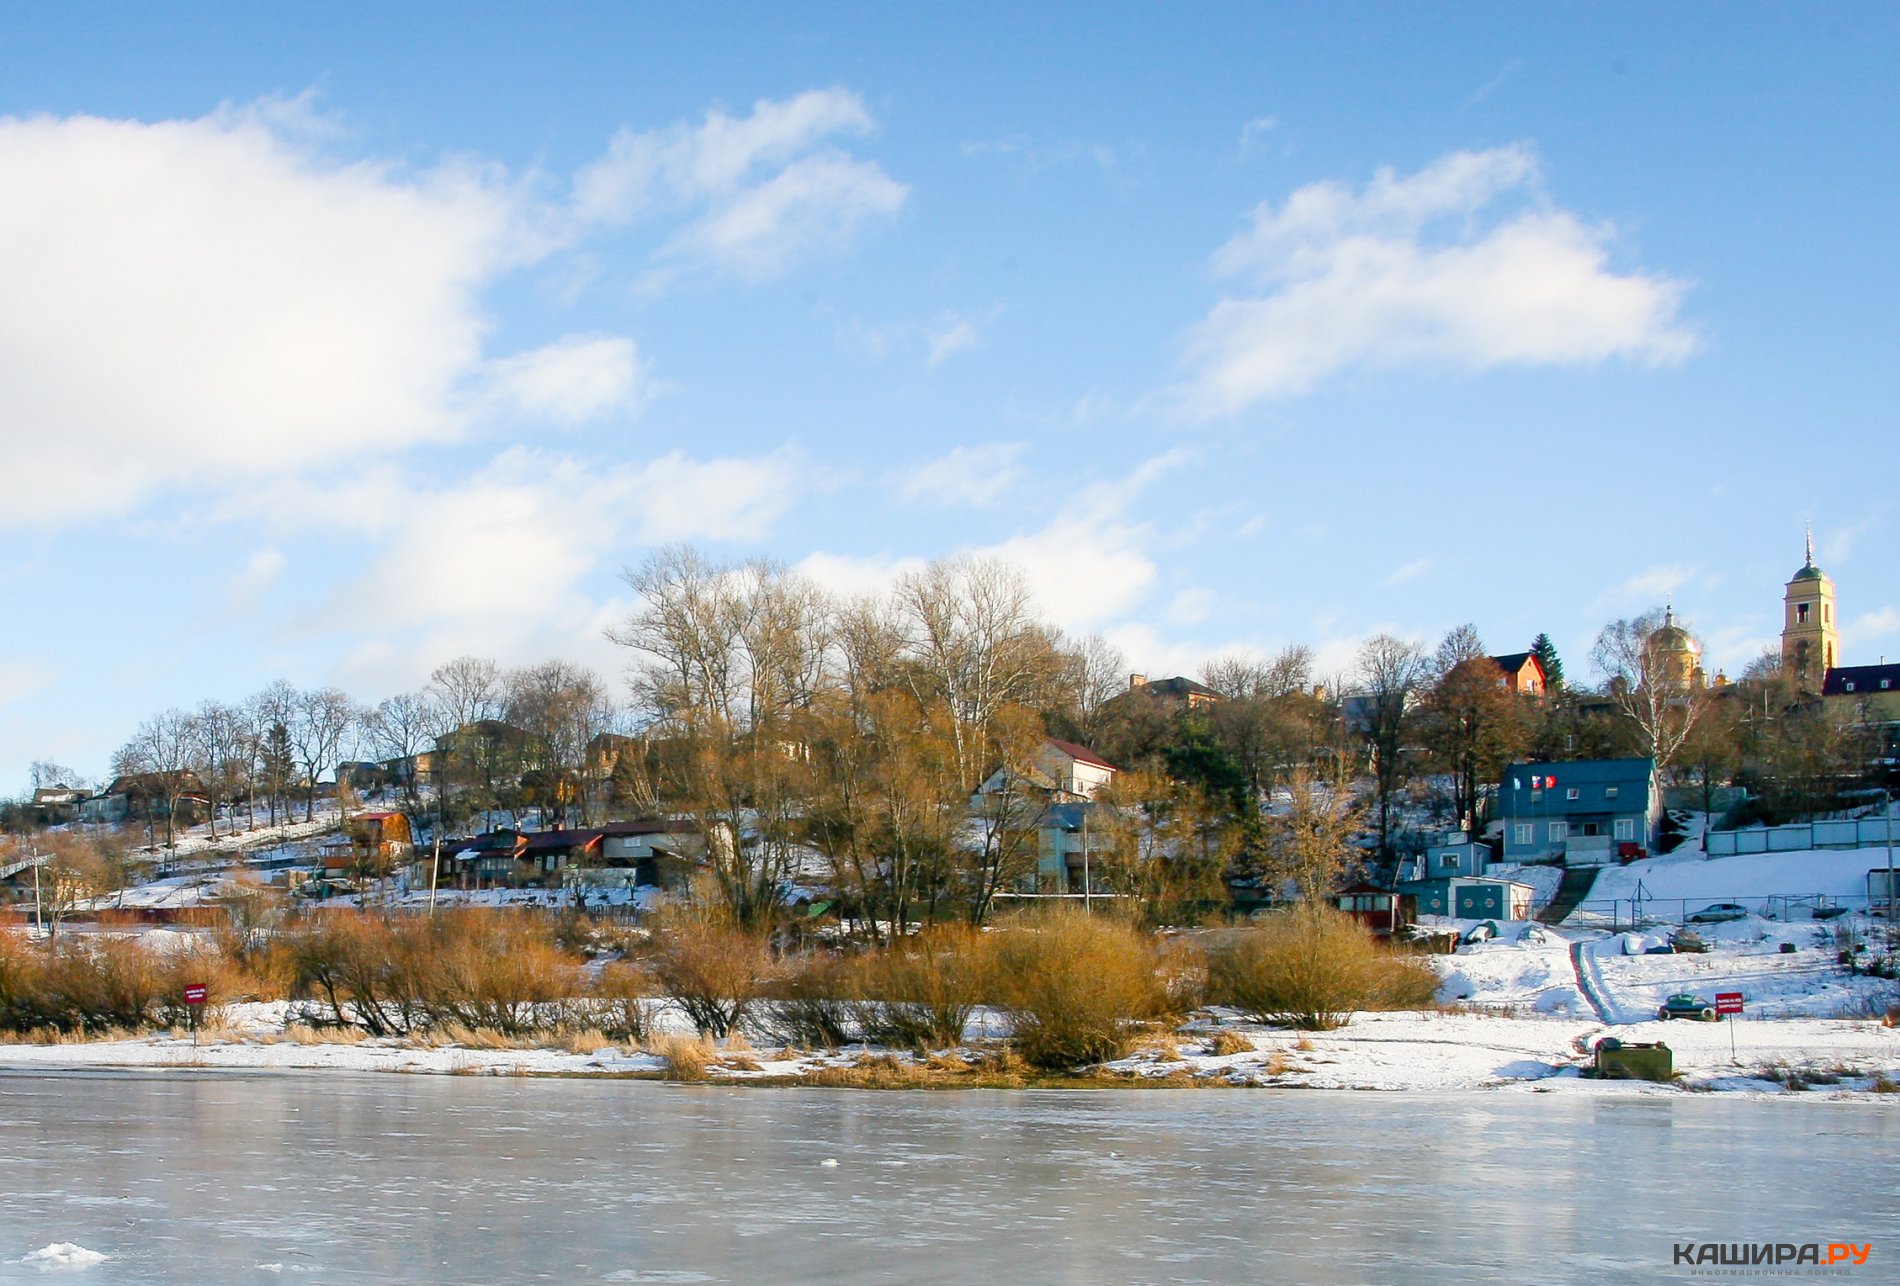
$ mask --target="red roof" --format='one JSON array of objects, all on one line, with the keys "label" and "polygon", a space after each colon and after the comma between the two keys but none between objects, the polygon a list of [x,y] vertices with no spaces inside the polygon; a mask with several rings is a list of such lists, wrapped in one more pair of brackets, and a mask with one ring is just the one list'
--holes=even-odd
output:
[{"label": "red roof", "polygon": [[1091,750],[1081,745],[1052,738],[1047,738],[1046,742],[1074,760],[1114,771],[1120,771]]}]

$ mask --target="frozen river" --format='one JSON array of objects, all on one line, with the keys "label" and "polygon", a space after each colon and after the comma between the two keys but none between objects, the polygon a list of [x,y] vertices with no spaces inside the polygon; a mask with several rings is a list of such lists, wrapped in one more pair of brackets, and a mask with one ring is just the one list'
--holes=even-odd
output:
[{"label": "frozen river", "polygon": [[1535,1282],[1688,1279],[1669,1262],[1674,1241],[1874,1242],[1871,1262],[1850,1279],[1899,1281],[1900,1112],[1881,1103],[1515,1093],[1448,1096],[1264,1091],[893,1092],[750,1090],[625,1082],[343,1075],[170,1073],[0,1074],[0,1282],[49,1280],[26,1256],[53,1243],[74,1243],[109,1258],[56,1279],[92,1282],[252,1282],[303,1274],[317,1281],[1065,1281]]}]

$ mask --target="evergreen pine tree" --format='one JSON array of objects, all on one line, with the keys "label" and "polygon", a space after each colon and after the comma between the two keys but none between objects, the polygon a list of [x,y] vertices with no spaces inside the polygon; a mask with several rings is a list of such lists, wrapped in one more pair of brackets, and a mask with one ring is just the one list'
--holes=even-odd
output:
[{"label": "evergreen pine tree", "polygon": [[1536,657],[1544,671],[1548,689],[1554,691],[1561,690],[1564,686],[1564,678],[1562,660],[1547,633],[1539,632],[1529,649],[1532,655]]}]

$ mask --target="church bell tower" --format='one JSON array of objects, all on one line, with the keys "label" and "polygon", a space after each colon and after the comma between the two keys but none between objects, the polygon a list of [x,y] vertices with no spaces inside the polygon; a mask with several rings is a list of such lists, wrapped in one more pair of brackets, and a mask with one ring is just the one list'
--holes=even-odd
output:
[{"label": "church bell tower", "polygon": [[1807,539],[1805,565],[1787,582],[1784,598],[1785,611],[1781,647],[1784,671],[1805,691],[1819,692],[1827,670],[1837,665],[1838,639],[1834,585],[1830,578],[1814,564],[1811,530]]}]

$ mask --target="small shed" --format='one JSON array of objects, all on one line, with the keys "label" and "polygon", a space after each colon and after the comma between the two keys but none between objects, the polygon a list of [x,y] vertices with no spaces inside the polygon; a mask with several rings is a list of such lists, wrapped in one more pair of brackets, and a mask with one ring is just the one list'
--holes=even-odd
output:
[{"label": "small shed", "polygon": [[1484,878],[1450,877],[1409,882],[1400,886],[1400,891],[1412,897],[1419,913],[1465,919],[1526,920],[1531,918],[1534,889],[1529,885],[1507,880]]},{"label": "small shed", "polygon": [[1389,935],[1416,921],[1417,909],[1415,900],[1409,895],[1368,882],[1362,881],[1342,889],[1334,896],[1334,904],[1341,911],[1355,919],[1376,935]]}]

